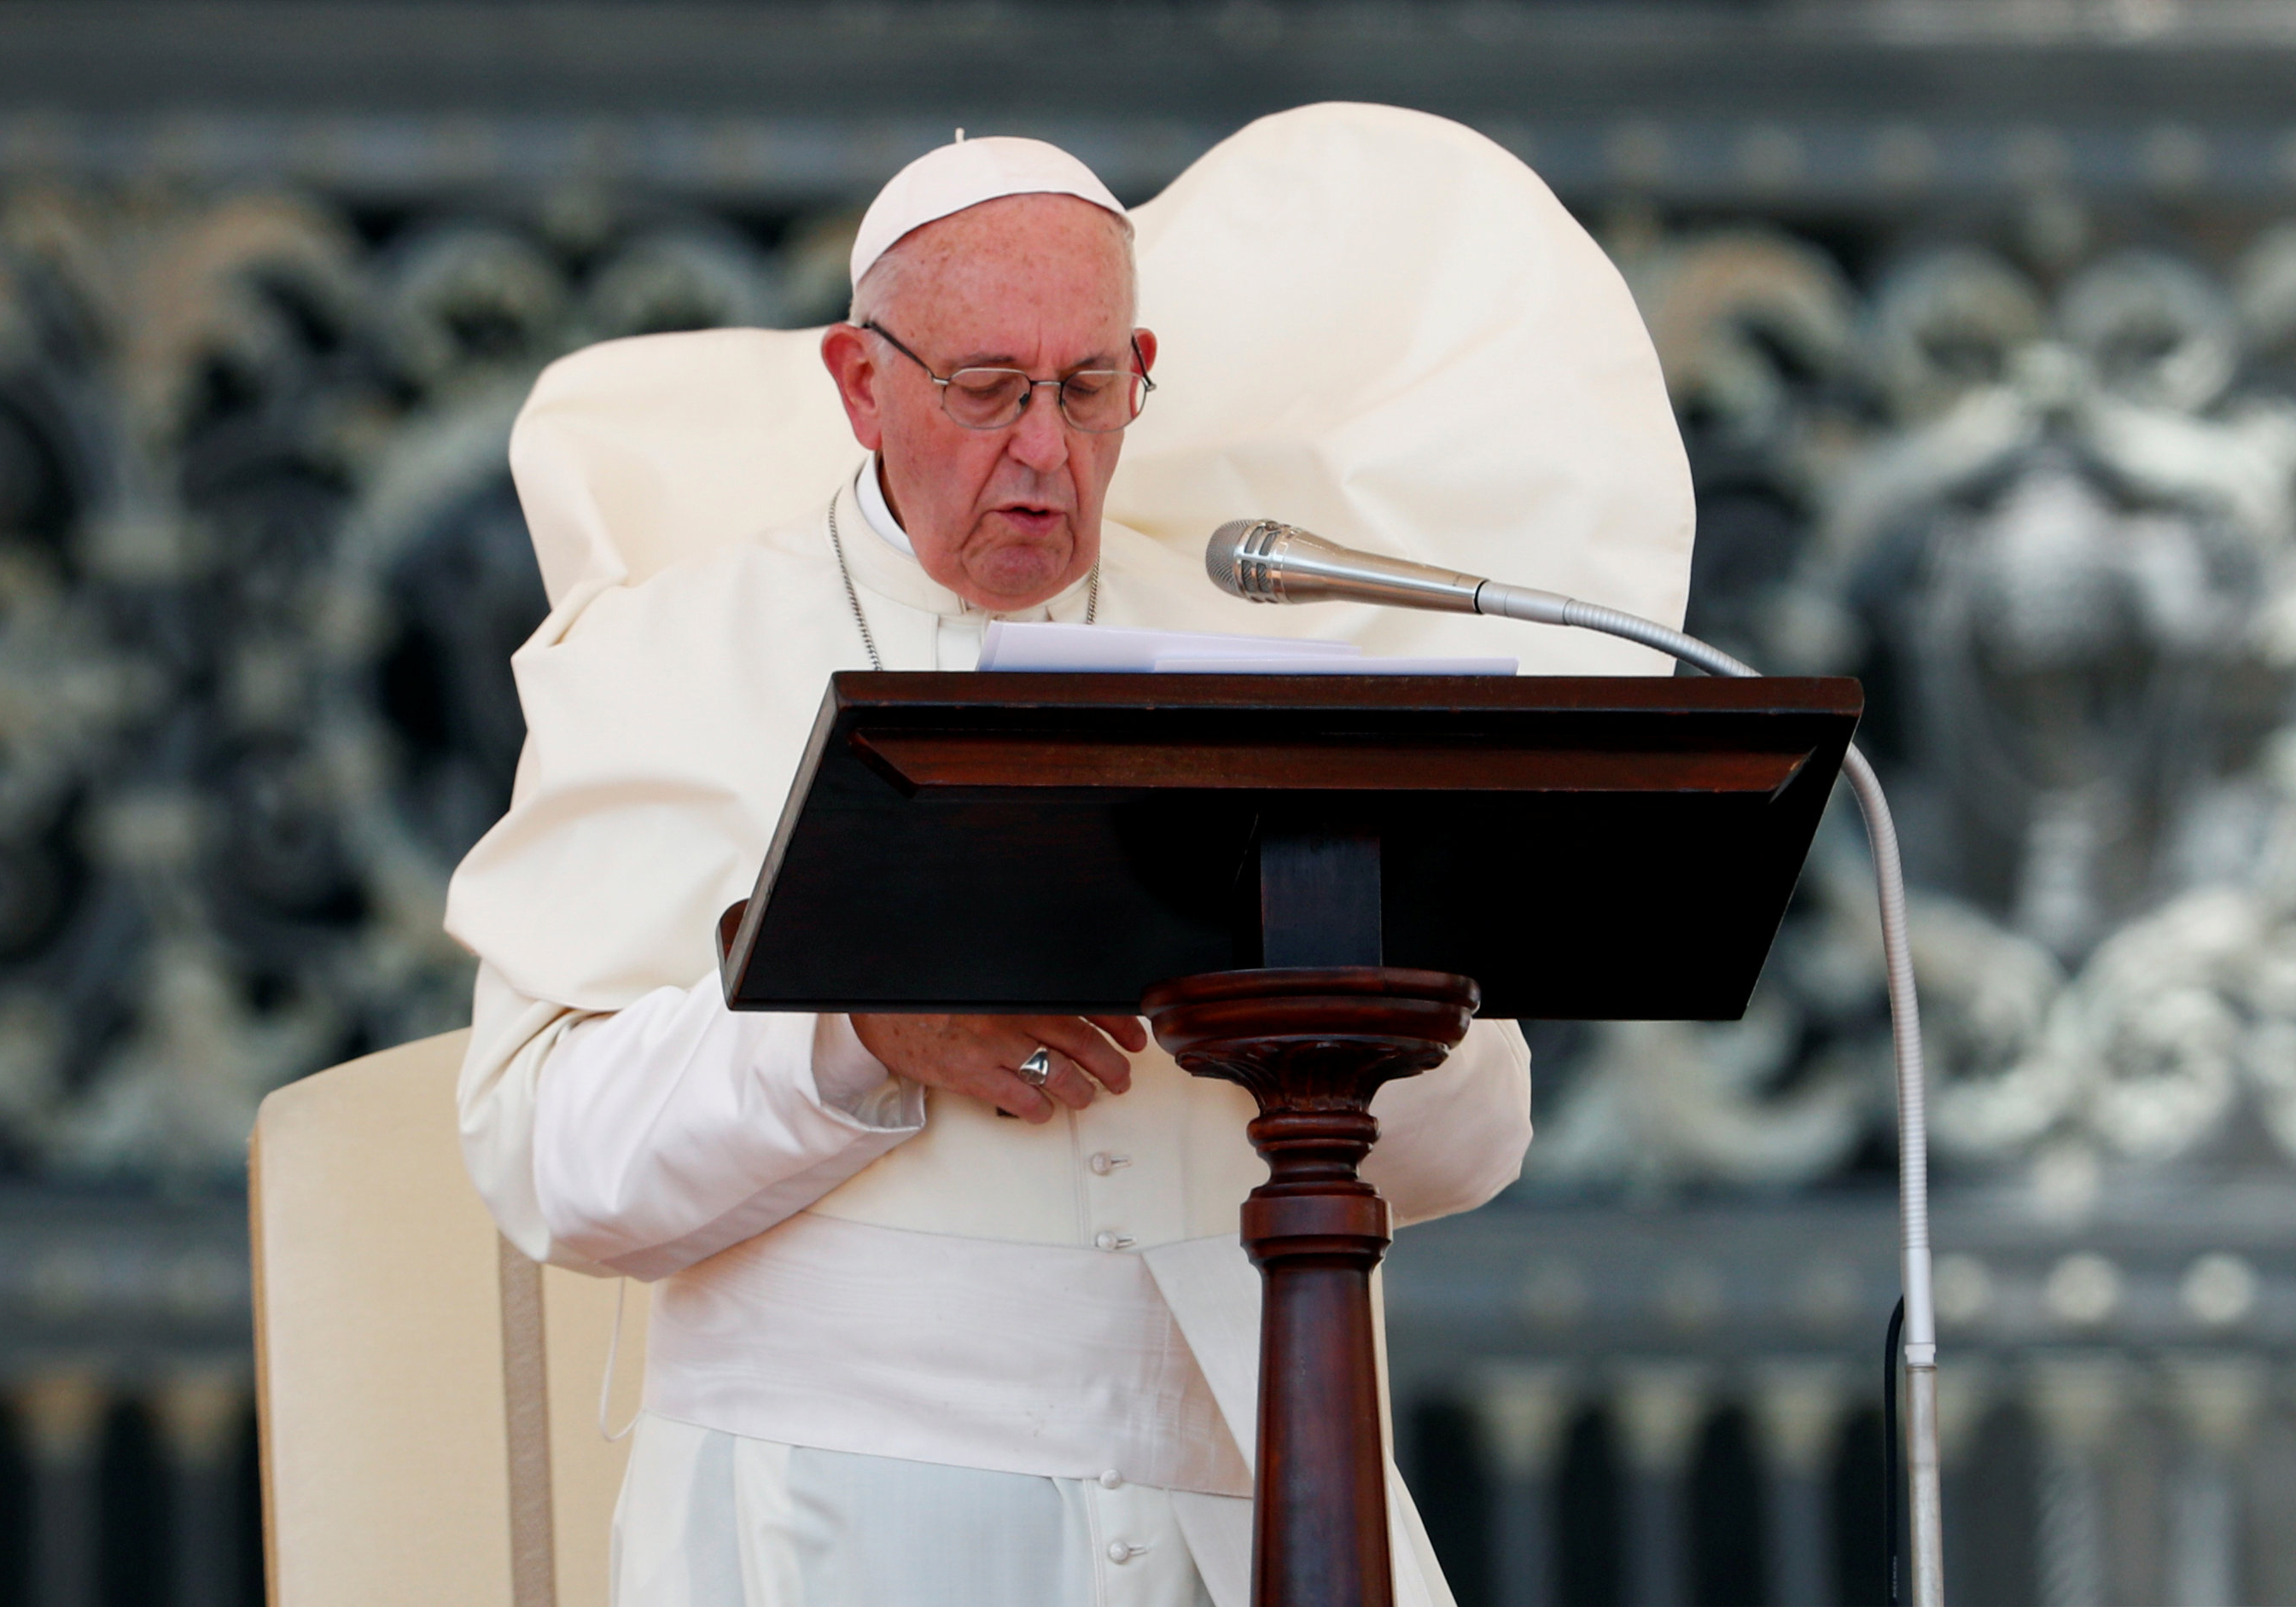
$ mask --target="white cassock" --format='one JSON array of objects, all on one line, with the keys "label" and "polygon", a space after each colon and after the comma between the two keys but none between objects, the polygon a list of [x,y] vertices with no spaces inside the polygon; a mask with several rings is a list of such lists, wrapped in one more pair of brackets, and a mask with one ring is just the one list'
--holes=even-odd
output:
[{"label": "white cassock", "polygon": [[[448,927],[482,958],[462,1103],[466,1156],[506,1235],[534,1258],[655,1281],[644,1399],[615,1534],[618,1601],[693,1607],[1246,1607],[1259,1287],[1236,1241],[1238,1203],[1266,1173],[1243,1136],[1252,1103],[1231,1084],[1188,1077],[1154,1046],[1133,1058],[1133,1089],[1035,1127],[886,1076],[840,1017],[726,1013],[710,948],[717,913],[750,892],[831,673],[869,667],[822,500],[769,529],[742,518],[768,497],[693,490],[668,463],[698,448],[660,414],[680,410],[735,443],[757,376],[790,373],[799,337],[733,332],[619,343],[574,357],[537,387],[512,455],[554,611],[514,661],[529,732],[511,811],[456,873]],[[1201,575],[1202,510],[1293,515],[1333,535],[1572,590],[1677,620],[1688,550],[1687,481],[1646,339],[1607,265],[1521,166],[1452,124],[1379,108],[1319,108],[1256,124],[1139,213],[1144,317],[1174,355],[1117,482],[1152,525],[1160,487],[1181,539],[1107,523],[1096,618],[1103,626],[1346,635],[1383,652],[1519,652],[1535,668],[1589,673],[1658,667],[1609,643],[1494,635],[1494,620],[1258,609],[1216,594]],[[1252,311],[1250,275],[1221,275],[1202,311],[1157,299],[1160,247],[1201,258],[1189,226],[1233,229],[1274,160],[1276,196],[1336,194],[1371,215],[1348,259],[1384,299],[1377,253],[1427,249],[1377,205],[1457,207],[1430,173],[1524,184],[1533,221],[1508,225],[1546,253],[1485,270],[1525,278],[1538,299],[1498,318],[1444,307],[1460,338],[1367,340],[1381,360],[1331,384],[1290,376],[1361,427],[1212,462],[1189,442],[1223,426],[1182,397],[1161,439],[1150,430],[1204,328]],[[1380,1091],[1381,1140],[1364,1168],[1404,1224],[1476,1206],[1515,1177],[1529,1136],[1528,1055],[1513,1024],[1480,1022],[1443,1067]],[[817,379],[803,408],[769,412],[781,480],[829,480],[854,596],[888,669],[971,668],[988,618],[933,582],[856,493],[859,461]],[[1468,389],[1447,404],[1508,422],[1475,466],[1424,422],[1433,387],[1400,438],[1376,426],[1379,407],[1413,405],[1407,366],[1489,361],[1538,354],[1570,380],[1578,349],[1605,353],[1540,407],[1554,420],[1554,461],[1522,446],[1512,402]],[[1518,544],[1521,562],[1379,528],[1381,509],[1415,491],[1409,468],[1381,473],[1382,453],[1432,459],[1445,519]],[[1400,1480],[1390,1474],[1399,1603],[1450,1600]],[[1264,297],[1270,317],[1302,317],[1300,275],[1288,267]],[[1013,618],[1084,619],[1086,583]],[[717,529],[659,562],[638,555],[715,519]],[[602,377],[619,409],[610,430],[596,417]],[[1326,304],[1306,333],[1349,326]],[[1310,370],[1327,337],[1296,341]],[[1447,292],[1474,294],[1452,262]],[[1616,465],[1573,444],[1590,433]]]}]

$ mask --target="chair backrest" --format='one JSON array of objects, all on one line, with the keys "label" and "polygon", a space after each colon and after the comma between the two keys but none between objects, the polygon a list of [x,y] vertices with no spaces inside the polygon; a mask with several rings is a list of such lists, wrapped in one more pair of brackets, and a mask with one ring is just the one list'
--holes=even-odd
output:
[{"label": "chair backrest", "polygon": [[[1210,530],[1231,517],[1279,517],[1351,544],[1567,593],[1676,624],[1686,604],[1693,511],[1689,470],[1654,350],[1622,278],[1529,167],[1484,136],[1445,119],[1390,107],[1327,103],[1259,119],[1209,152],[1135,213],[1144,323],[1160,336],[1157,397],[1128,434],[1107,512],[1198,562]],[[818,508],[862,458],[817,353],[821,331],[724,330],[612,340],[563,357],[542,374],[512,437],[512,464],[553,605],[552,635],[601,588],[633,582]],[[1486,622],[1325,604],[1315,627],[1390,653],[1488,652],[1575,673],[1669,673],[1671,662],[1631,644]]]},{"label": "chair backrest", "polygon": [[[373,1055],[287,1086],[264,1101],[250,1144],[250,1171],[266,1570],[274,1607],[604,1607],[609,1522],[626,1452],[597,1431],[598,1392],[616,1308],[616,1284],[534,1264],[502,1242],[464,1171],[456,1133],[455,1086],[468,1034],[455,1032]],[[643,1366],[645,1291],[630,1287],[614,1407],[626,1420]]]}]

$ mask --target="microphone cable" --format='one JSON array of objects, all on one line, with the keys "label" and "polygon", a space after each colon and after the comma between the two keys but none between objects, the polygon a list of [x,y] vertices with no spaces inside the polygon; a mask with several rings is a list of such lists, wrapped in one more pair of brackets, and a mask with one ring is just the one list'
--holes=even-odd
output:
[{"label": "microphone cable", "polygon": [[1886,1330],[1883,1362],[1883,1548],[1887,1577],[1887,1598],[1890,1607],[1900,1607],[1902,1529],[1899,1492],[1898,1384],[1900,1340],[1905,1313],[1905,1301],[1902,1295],[1894,1306]]}]

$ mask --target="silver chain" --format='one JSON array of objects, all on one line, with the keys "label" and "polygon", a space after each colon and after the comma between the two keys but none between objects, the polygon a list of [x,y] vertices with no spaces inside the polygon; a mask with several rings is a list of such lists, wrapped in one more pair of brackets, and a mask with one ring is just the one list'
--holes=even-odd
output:
[{"label": "silver chain", "polygon": [[829,530],[846,594],[873,670],[882,672],[884,667],[857,596],[857,591],[844,554],[835,512],[835,501],[833,497],[829,508]]},{"label": "silver chain", "polygon": [[[844,552],[832,497],[828,512],[829,532],[847,598],[873,669],[882,672],[885,668],[867,621]],[[1095,623],[1100,592],[1101,566],[1096,561],[1088,578],[1087,606],[1085,622],[1088,627]]]}]

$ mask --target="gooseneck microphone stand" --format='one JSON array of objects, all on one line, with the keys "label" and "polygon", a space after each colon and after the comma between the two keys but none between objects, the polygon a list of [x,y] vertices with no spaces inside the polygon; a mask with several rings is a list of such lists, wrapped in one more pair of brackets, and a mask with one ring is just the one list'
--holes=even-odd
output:
[{"label": "gooseneck microphone stand", "polygon": [[[1853,743],[1841,767],[1861,812],[1874,861],[1894,1046],[1898,1127],[1904,1365],[1906,1383],[1912,1601],[1915,1607],[1943,1607],[1942,1514],[1928,1183],[1925,1076],[1898,841],[1888,804],[1871,765]],[[1271,521],[1237,521],[1220,527],[1207,548],[1207,570],[1215,583],[1229,594],[1263,603],[1343,601],[1485,615],[1598,632],[1637,643],[1717,676],[1756,677],[1760,672],[1705,642],[1638,616],[1562,595],[1343,547],[1304,530]]]}]

